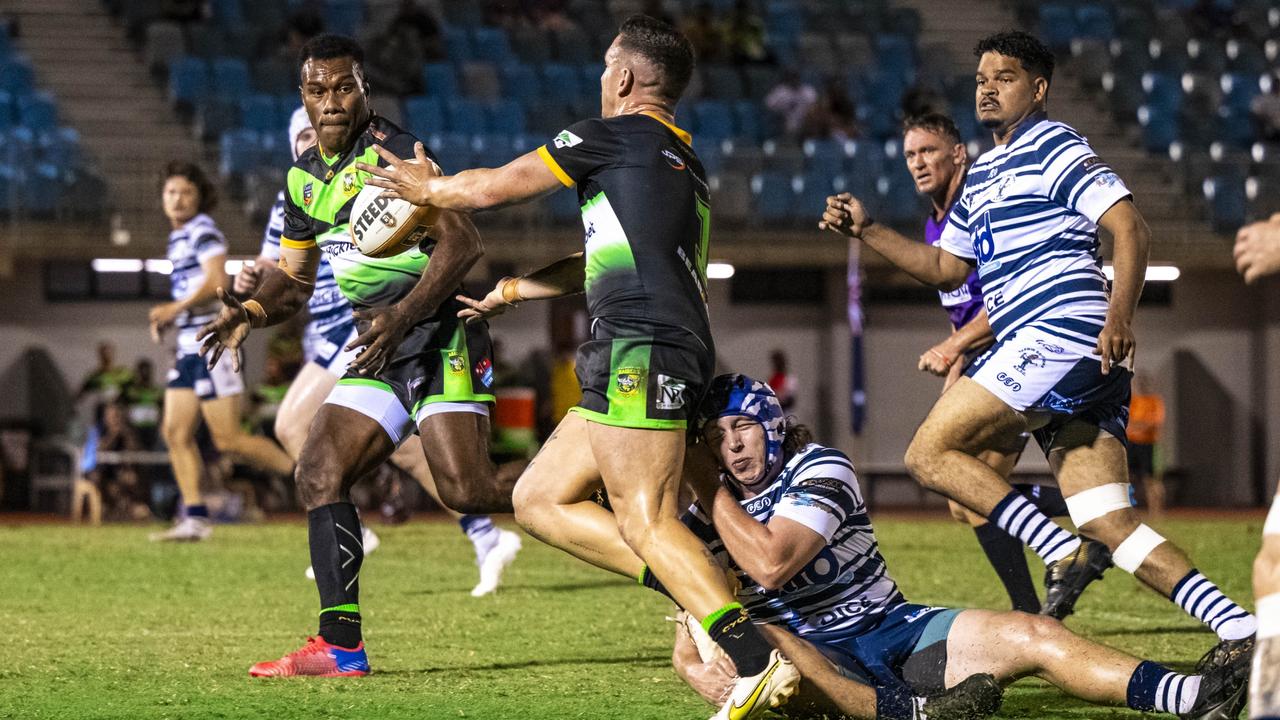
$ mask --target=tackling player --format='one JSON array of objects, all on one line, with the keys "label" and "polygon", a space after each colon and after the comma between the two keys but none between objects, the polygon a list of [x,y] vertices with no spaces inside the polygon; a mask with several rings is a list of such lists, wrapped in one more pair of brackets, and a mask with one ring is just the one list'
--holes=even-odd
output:
[{"label": "tackling player", "polygon": [[[316,273],[316,286],[307,303],[308,321],[303,336],[303,352],[306,361],[289,387],[277,413],[274,430],[277,438],[295,460],[300,456],[311,422],[357,352],[346,347],[358,336],[352,316],[352,307],[340,290],[328,261],[322,257]],[[514,559],[522,544],[517,534],[497,528],[487,515],[461,515],[441,502],[418,436],[410,434],[392,456],[391,461],[414,478],[459,524],[474,546],[481,577],[471,594],[478,598],[498,588],[503,571]],[[253,265],[247,265],[234,279],[233,288],[239,297],[251,295],[268,272],[276,272],[285,220],[285,192],[281,191],[270,215],[259,256]],[[294,160],[316,143],[316,133],[304,108],[297,108],[290,121],[289,138]],[[380,542],[371,529],[363,527],[362,537],[365,554],[372,552]],[[309,566],[305,574],[314,580],[314,570]]]},{"label": "tackling player", "polygon": [[[969,156],[953,121],[945,115],[932,113],[908,119],[904,125],[903,155],[918,192],[929,197],[933,208],[925,224],[925,243],[936,247],[963,184]],[[965,368],[995,341],[983,304],[982,286],[976,270],[955,291],[938,293],[954,330],[949,337],[920,356],[919,369],[944,377],[944,394],[962,376]],[[1034,613],[1043,611],[1026,566],[1022,541],[955,501],[948,500],[954,517],[972,526],[980,544],[1009,594],[1013,609]],[[1063,555],[1055,559],[1046,558],[1046,600],[1043,613],[1061,619],[1072,613],[1078,594],[1110,564],[1106,546],[1086,539],[1082,549],[1077,541],[1057,551]],[[1007,447],[996,447],[983,451],[978,458],[1007,481],[1027,444],[1025,433]],[[1013,487],[1050,518],[1068,515],[1061,493],[1056,487],[1020,484]]]},{"label": "tackling player", "polygon": [[208,213],[217,205],[216,189],[198,165],[176,160],[166,166],[162,191],[162,208],[172,227],[167,246],[167,257],[172,265],[170,276],[172,301],[152,307],[148,315],[152,339],[158,344],[170,328],[176,329],[176,358],[169,374],[163,402],[162,432],[186,514],[167,531],[150,535],[152,541],[201,541],[211,536],[212,526],[199,489],[203,463],[194,437],[202,416],[217,449],[235,455],[260,468],[283,476],[292,473],[293,461],[269,439],[245,433],[240,424],[240,397],[244,387],[239,365],[228,360],[207,366],[198,353],[197,330],[216,315],[218,308],[217,294],[226,286],[226,240]]},{"label": "tackling player", "polygon": [[[1263,542],[1253,566],[1253,582],[1258,622],[1258,645],[1253,668],[1250,717],[1256,720],[1280,720],[1280,493],[1274,497],[1263,530]],[[1266,221],[1250,224],[1238,232],[1233,252],[1237,268],[1247,283],[1253,284],[1263,277],[1280,273],[1280,213]]]},{"label": "tackling player", "polygon": [[[1221,641],[1203,660],[1218,665],[1252,652],[1256,620],[1192,566],[1184,553],[1139,519],[1131,506],[1124,441],[1131,372],[1120,364],[1134,353],[1132,322],[1144,278],[1150,233],[1123,182],[1071,127],[1047,120],[1045,109],[1054,63],[1051,52],[1026,32],[1007,32],[984,38],[977,46],[976,104],[978,118],[993,134],[997,146],[973,163],[937,248],[912,241],[876,223],[856,197],[831,197],[819,227],[861,240],[920,281],[948,292],[962,285],[976,263],[983,286],[985,304],[996,341],[937,402],[909,445],[905,463],[920,483],[987,517],[1046,557],[1075,541],[976,457],[983,451],[1012,442],[1022,432],[1033,431],[1051,464],[1073,521],[1084,534],[1107,544],[1115,563],[1216,631]],[[1098,225],[1114,236],[1115,282],[1108,292],[1099,257]]]},{"label": "tackling player", "polygon": [[315,416],[301,452],[296,477],[300,497],[308,512],[310,552],[321,601],[319,637],[277,661],[256,664],[249,672],[255,676],[324,675],[364,676],[370,669],[362,640],[358,579],[363,556],[357,512],[347,493],[364,474],[384,462],[407,435],[418,430],[444,504],[463,512],[511,511],[510,490],[499,483],[488,454],[489,404],[493,402],[489,335],[484,324],[465,326],[455,316],[461,305],[452,299],[466,273],[482,252],[478,232],[464,213],[442,212],[425,245],[389,258],[375,259],[362,255],[349,238],[350,210],[368,175],[355,167],[358,160],[378,161],[372,147],[377,142],[407,154],[417,140],[371,110],[361,46],[350,38],[325,34],[309,40],[299,52],[301,96],[319,143],[301,155],[289,171],[279,273],[270,273],[252,299],[243,303],[220,291],[224,307],[216,320],[200,330],[210,364],[216,364],[226,349],[235,352],[251,329],[278,323],[300,311],[313,293],[322,251],[329,261],[341,291],[356,309],[354,315],[361,333],[347,348],[364,347]]},{"label": "tackling player", "polygon": [[[934,696],[972,676],[986,674],[1004,684],[1032,674],[1081,699],[1192,718],[1234,719],[1246,701],[1249,663],[1245,655],[1236,655],[1230,664],[1196,675],[1182,675],[1151,661],[1143,661],[1072,634],[1061,622],[1020,612],[951,609],[907,603],[892,578],[881,555],[852,464],[842,452],[813,443],[807,428],[789,422],[769,386],[738,374],[717,377],[700,412],[702,433],[719,471],[689,478],[699,500],[684,520],[740,580],[739,596],[757,621],[773,625],[769,634],[801,667],[805,690],[797,701],[784,708],[791,718],[843,713],[868,718],[884,716],[867,702],[866,682],[886,689],[905,685],[914,696]],[[673,658],[682,677],[695,679],[699,692],[711,697],[731,679],[712,658],[700,659],[694,638],[681,633]],[[999,707],[974,703],[945,711],[969,710],[965,717],[985,717]],[[922,717],[940,717],[926,703]],[[967,700],[991,700],[977,691]]]},{"label": "tackling player", "polygon": [[[668,24],[643,15],[627,18],[607,52],[601,82],[601,119],[583,120],[560,132],[552,142],[497,169],[472,170],[441,178],[382,149],[378,152],[388,167],[359,166],[377,176],[368,181],[414,203],[470,212],[528,201],[568,186],[578,190],[587,249],[526,278],[507,279],[468,315],[482,315],[521,300],[544,299],[585,290],[593,337],[579,349],[576,368],[584,397],[562,421],[518,483],[515,500],[517,519],[530,533],[595,565],[650,582],[656,576],[680,605],[696,616],[733,659],[742,675],[720,713],[735,720],[758,714],[792,694],[796,681],[795,668],[756,632],[702,544],[678,521],[678,494],[684,462],[687,424],[713,372],[715,358],[706,305],[706,270],[711,213],[705,175],[688,133],[675,126],[674,110],[693,72],[694,56],[688,40]],[[613,514],[588,499],[602,485],[608,492]]]}]

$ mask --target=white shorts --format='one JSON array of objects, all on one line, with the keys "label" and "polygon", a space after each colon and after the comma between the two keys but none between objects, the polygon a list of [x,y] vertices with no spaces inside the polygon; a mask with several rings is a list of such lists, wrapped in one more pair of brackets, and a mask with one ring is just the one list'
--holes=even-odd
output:
[{"label": "white shorts", "polygon": [[489,407],[487,403],[477,402],[438,402],[421,404],[412,416],[409,411],[386,386],[375,381],[363,382],[356,378],[340,380],[327,397],[325,403],[352,409],[378,422],[397,448],[427,418],[433,415],[451,412],[467,412],[489,417]]},{"label": "white shorts", "polygon": [[359,355],[361,348],[345,349],[359,335],[353,323],[344,323],[324,333],[305,332],[303,338],[303,353],[306,360],[318,365],[339,379],[344,376],[350,363]]}]

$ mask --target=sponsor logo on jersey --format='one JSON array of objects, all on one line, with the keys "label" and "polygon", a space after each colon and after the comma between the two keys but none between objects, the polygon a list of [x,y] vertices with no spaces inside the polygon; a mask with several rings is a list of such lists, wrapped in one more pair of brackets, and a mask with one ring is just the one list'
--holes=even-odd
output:
[{"label": "sponsor logo on jersey", "polygon": [[491,387],[493,383],[493,367],[491,361],[487,358],[483,358],[475,365],[475,372],[485,387]]},{"label": "sponsor logo on jersey", "polygon": [[303,200],[304,206],[309,206],[313,199],[313,183],[308,182],[303,187]]},{"label": "sponsor logo on jersey", "polygon": [[679,410],[685,406],[685,392],[688,384],[683,380],[660,374],[656,377],[658,381],[658,398],[654,406],[660,410]]},{"label": "sponsor logo on jersey", "polygon": [[640,368],[620,368],[616,374],[615,382],[617,391],[622,395],[628,397],[635,395],[640,389],[642,385],[644,376],[644,370]]},{"label": "sponsor logo on jersey", "polygon": [[1114,172],[1103,172],[1093,181],[1098,187],[1110,187],[1121,181],[1119,178]]},{"label": "sponsor logo on jersey", "polygon": [[555,137],[553,141],[554,146],[559,149],[576,146],[582,142],[582,138],[579,137],[567,130],[564,130]]},{"label": "sponsor logo on jersey", "polygon": [[352,230],[353,234],[357,241],[362,241],[364,235],[370,228],[373,223],[378,220],[381,214],[385,211],[391,200],[380,196],[374,202],[370,203],[355,221]]},{"label": "sponsor logo on jersey", "polygon": [[1021,362],[1013,368],[1014,370],[1025,376],[1028,367],[1043,368],[1046,361],[1044,356],[1039,352],[1033,348],[1025,348],[1019,351],[1019,355]]},{"label": "sponsor logo on jersey", "polygon": [[745,508],[748,513],[752,514],[768,508],[773,504],[772,498],[768,496],[764,496],[756,499],[747,504]]},{"label": "sponsor logo on jersey", "polygon": [[663,149],[661,153],[671,167],[678,171],[683,170],[687,167],[684,161],[677,153],[670,149]]},{"label": "sponsor logo on jersey", "polygon": [[1021,391],[1022,387],[1020,383],[1014,378],[1002,371],[996,375],[997,380],[1014,391],[1016,392]]},{"label": "sponsor logo on jersey", "polygon": [[1046,342],[1037,338],[1036,343],[1047,352],[1057,354],[1061,354],[1065,352],[1064,348],[1055,344]]},{"label": "sponsor logo on jersey", "polygon": [[466,370],[465,360],[460,352],[451,351],[448,356],[448,364],[451,372],[455,374],[464,374]]}]

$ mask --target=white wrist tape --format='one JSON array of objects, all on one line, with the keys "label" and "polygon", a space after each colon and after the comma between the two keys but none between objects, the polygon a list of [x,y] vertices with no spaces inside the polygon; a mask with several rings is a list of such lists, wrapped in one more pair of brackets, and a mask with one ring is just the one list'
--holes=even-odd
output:
[{"label": "white wrist tape", "polygon": [[1256,603],[1257,633],[1257,640],[1280,636],[1280,593],[1274,593],[1257,599]]},{"label": "white wrist tape", "polygon": [[1127,509],[1131,507],[1129,483],[1109,483],[1079,492],[1065,499],[1072,522],[1079,528],[1094,520],[1117,510]]},{"label": "white wrist tape", "polygon": [[1112,554],[1113,561],[1116,566],[1132,574],[1136,572],[1148,556],[1161,544],[1165,542],[1165,538],[1145,524],[1140,524],[1127,538],[1116,547]]},{"label": "white wrist tape", "polygon": [[1264,524],[1263,531],[1263,535],[1280,535],[1280,491],[1278,491],[1274,499]]}]

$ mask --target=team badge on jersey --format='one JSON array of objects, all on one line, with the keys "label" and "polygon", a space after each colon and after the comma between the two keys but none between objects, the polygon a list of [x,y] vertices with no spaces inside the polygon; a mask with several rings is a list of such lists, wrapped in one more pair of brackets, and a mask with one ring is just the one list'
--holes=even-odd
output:
[{"label": "team badge on jersey", "polygon": [[1055,354],[1062,354],[1066,351],[1061,346],[1038,339],[1037,338],[1036,343],[1047,352]]},{"label": "team badge on jersey", "polygon": [[308,182],[303,187],[303,202],[304,206],[309,206],[313,199],[313,183]]},{"label": "team badge on jersey", "polygon": [[685,406],[685,392],[688,384],[683,380],[660,374],[656,377],[659,395],[654,407],[660,410],[679,410]]},{"label": "team badge on jersey", "polygon": [[353,195],[357,191],[356,182],[356,177],[354,172],[346,172],[342,178],[343,192],[347,195]]},{"label": "team badge on jersey", "polygon": [[582,138],[579,137],[567,130],[564,130],[555,137],[553,141],[554,146],[558,149],[575,146],[582,142]]},{"label": "team badge on jersey", "polygon": [[454,352],[450,352],[448,356],[448,362],[450,369],[450,371],[456,374],[462,374],[466,372],[466,366],[465,361],[461,353]]},{"label": "team badge on jersey", "polygon": [[1019,354],[1021,362],[1013,368],[1021,374],[1025,375],[1028,367],[1042,368],[1045,367],[1046,359],[1040,352],[1032,348],[1023,348]]},{"label": "team badge on jersey", "polygon": [[636,394],[641,387],[644,376],[644,371],[639,368],[621,368],[617,371],[616,378],[616,387],[619,393],[624,396],[631,396]]}]

